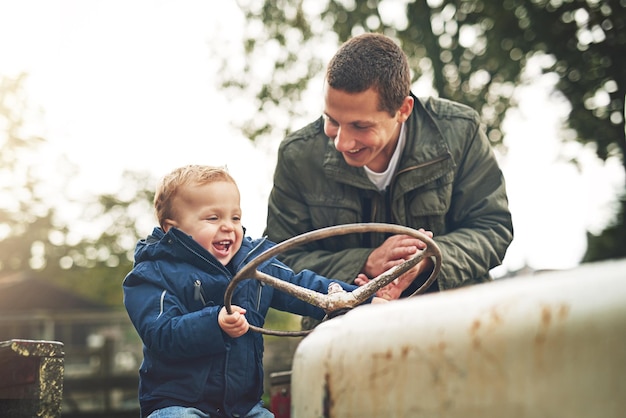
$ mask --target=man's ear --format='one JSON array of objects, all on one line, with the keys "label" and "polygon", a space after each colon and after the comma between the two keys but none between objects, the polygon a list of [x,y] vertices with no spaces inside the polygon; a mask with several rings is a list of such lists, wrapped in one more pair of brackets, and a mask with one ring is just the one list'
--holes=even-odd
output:
[{"label": "man's ear", "polygon": [[413,109],[414,105],[414,100],[412,96],[406,96],[403,102],[398,111],[398,122],[402,123],[406,121],[409,117]]},{"label": "man's ear", "polygon": [[177,222],[171,219],[165,219],[163,223],[163,229],[166,233],[173,227],[177,227]]}]

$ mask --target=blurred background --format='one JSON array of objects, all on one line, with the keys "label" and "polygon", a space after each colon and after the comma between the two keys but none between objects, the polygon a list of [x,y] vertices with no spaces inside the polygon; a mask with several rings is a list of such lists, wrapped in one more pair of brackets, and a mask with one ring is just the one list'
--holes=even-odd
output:
[{"label": "blurred background", "polygon": [[[495,277],[574,267],[581,263],[626,256],[625,191],[626,0],[366,0],[244,0],[218,3],[198,0],[22,0],[0,0],[0,341],[15,338],[55,339],[65,342],[69,381],[65,412],[133,409],[136,405],[136,370],[141,359],[140,347],[122,309],[121,282],[131,267],[135,241],[149,233],[156,223],[151,204],[156,179],[177,166],[195,163],[227,166],[241,187],[244,223],[251,237],[262,236],[277,147],[284,135],[317,118],[322,110],[323,68],[339,45],[351,36],[368,31],[383,32],[397,40],[409,57],[417,96],[433,95],[466,103],[480,113],[505,175],[516,236],[501,266],[492,271]],[[97,399],[81,393],[71,379],[93,375],[130,376],[127,382]]]}]

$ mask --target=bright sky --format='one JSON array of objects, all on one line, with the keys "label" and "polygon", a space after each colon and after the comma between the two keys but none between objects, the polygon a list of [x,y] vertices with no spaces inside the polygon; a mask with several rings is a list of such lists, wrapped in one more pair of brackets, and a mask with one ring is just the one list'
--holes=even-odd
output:
[{"label": "bright sky", "polygon": [[[216,90],[215,74],[218,66],[209,46],[236,52],[241,46],[237,41],[242,25],[241,16],[233,1],[217,3],[204,0],[24,0],[20,1],[0,0],[0,75],[12,76],[24,71],[30,75],[26,84],[29,103],[43,109],[44,135],[57,155],[62,155],[80,167],[80,181],[75,193],[114,192],[119,185],[119,176],[123,170],[147,170],[159,177],[176,166],[192,163],[227,165],[241,187],[244,222],[251,236],[260,236],[265,222],[266,206],[275,158],[266,151],[258,150],[230,126],[240,117],[239,109]],[[508,119],[506,142],[510,151],[501,160],[507,183],[516,236],[502,268],[517,269],[527,262],[533,268],[567,268],[577,264],[585,251],[585,230],[601,231],[607,221],[611,203],[624,181],[621,165],[615,161],[603,166],[590,152],[584,153],[582,173],[561,159],[563,149],[558,140],[558,122],[568,109],[550,100],[542,85],[551,81],[544,79],[522,92],[520,110]],[[569,153],[578,154],[579,146],[573,145],[564,148]]]}]

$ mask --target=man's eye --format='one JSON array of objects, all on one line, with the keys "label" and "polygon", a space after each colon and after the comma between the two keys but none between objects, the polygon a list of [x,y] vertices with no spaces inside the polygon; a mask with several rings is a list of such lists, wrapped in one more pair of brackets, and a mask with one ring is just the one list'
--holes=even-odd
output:
[{"label": "man's eye", "polygon": [[338,123],[334,120],[329,117],[330,116],[324,115],[323,117],[326,123],[327,123],[334,126],[338,126]]}]

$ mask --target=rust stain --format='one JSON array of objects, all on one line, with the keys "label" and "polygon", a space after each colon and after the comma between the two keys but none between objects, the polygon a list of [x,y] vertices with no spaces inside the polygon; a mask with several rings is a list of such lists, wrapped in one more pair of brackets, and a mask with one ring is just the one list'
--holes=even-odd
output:
[{"label": "rust stain", "polygon": [[541,320],[542,326],[546,327],[546,329],[550,325],[552,317],[552,314],[549,306],[543,306],[541,312]]},{"label": "rust stain", "polygon": [[372,355],[373,359],[378,359],[389,360],[393,359],[393,353],[392,349],[389,349],[382,353],[376,352],[372,353]]},{"label": "rust stain", "polygon": [[333,410],[334,402],[332,396],[332,392],[330,388],[330,374],[327,372],[324,377],[324,388],[323,411],[323,417],[326,418],[331,416],[332,408]]},{"label": "rust stain", "polygon": [[562,304],[559,308],[557,312],[557,316],[559,320],[563,321],[564,320],[568,317],[572,307],[567,304]]},{"label": "rust stain", "polygon": [[404,358],[408,357],[410,350],[411,352],[411,347],[406,345],[401,347],[401,357]]},{"label": "rust stain", "polygon": [[558,327],[559,323],[566,321],[570,315],[571,307],[568,303],[562,303],[558,304],[545,304],[540,307],[538,329],[534,339],[534,350],[535,366],[539,369],[543,369],[545,359],[544,355],[549,343],[553,351],[556,344],[561,344],[561,334]]},{"label": "rust stain", "polygon": [[535,338],[535,342],[538,344],[544,344],[547,338],[548,331],[552,322],[552,313],[549,306],[542,306],[540,313],[540,319],[539,330]]},{"label": "rust stain", "polygon": [[481,325],[480,320],[474,320],[469,331],[473,334],[477,333]]},{"label": "rust stain", "polygon": [[505,322],[505,316],[508,306],[502,304],[491,307],[472,320],[469,327],[469,340],[470,347],[473,351],[471,364],[475,365],[480,364],[478,369],[472,368],[471,372],[489,379],[497,379],[502,380],[506,379],[506,372],[503,367],[500,355],[501,344],[497,333],[502,327]]},{"label": "rust stain", "polygon": [[493,325],[500,325],[503,321],[501,316],[496,308],[494,308],[491,312],[491,318]]},{"label": "rust stain", "polygon": [[561,322],[566,320],[569,316],[571,309],[570,305],[566,304],[561,304],[556,306],[545,305],[541,307],[540,316],[539,330],[535,338],[536,343],[540,344],[544,343],[547,339],[549,331],[554,324],[558,321]]},{"label": "rust stain", "polygon": [[481,323],[478,319],[474,321],[473,320],[470,330],[471,339],[473,348],[478,349],[480,348],[481,344],[480,339],[478,334],[481,327]]}]

